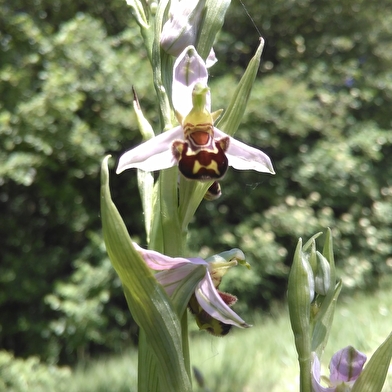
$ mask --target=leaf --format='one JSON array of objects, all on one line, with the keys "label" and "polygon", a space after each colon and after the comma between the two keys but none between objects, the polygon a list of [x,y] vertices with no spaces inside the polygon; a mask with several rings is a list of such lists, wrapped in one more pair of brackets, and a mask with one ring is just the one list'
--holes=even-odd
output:
[{"label": "leaf", "polygon": [[[123,284],[129,308],[134,319],[143,330],[159,364],[160,386],[161,390],[184,391],[191,391],[191,386],[189,378],[185,369],[182,351],[180,322],[168,296],[162,287],[156,280],[137,251],[133,247],[132,242],[125,225],[116,207],[112,201],[109,186],[108,160],[111,156],[106,156],[102,163],[101,172],[101,213],[105,245],[112,263]],[[152,373],[147,377],[155,377]]]},{"label": "leaf", "polygon": [[227,108],[215,127],[220,129],[232,137],[237,130],[245,112],[248,100],[257,74],[264,45],[264,41],[260,36],[260,43],[255,54],[249,63],[247,68],[238,85]]},{"label": "leaf", "polygon": [[336,285],[333,297],[325,311],[322,315],[315,323],[312,336],[312,351],[315,351],[319,359],[321,358],[323,352],[328,340],[334,316],[336,305],[337,299],[340,293],[342,285],[340,280]]},{"label": "leaf", "polygon": [[196,48],[201,57],[206,60],[209,54],[215,40],[216,36],[219,32],[221,30],[226,12],[230,4],[230,0],[206,0],[204,20],[203,20],[199,34],[198,40]]}]

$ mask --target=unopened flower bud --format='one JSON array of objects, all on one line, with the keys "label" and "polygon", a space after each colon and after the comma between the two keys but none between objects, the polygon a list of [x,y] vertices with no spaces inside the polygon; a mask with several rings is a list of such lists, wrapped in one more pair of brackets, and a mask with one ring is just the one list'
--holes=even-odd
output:
[{"label": "unopened flower bud", "polygon": [[313,272],[307,257],[303,251],[301,238],[299,239],[295,253],[292,266],[289,277],[288,286],[288,300],[290,319],[293,333],[294,333],[296,347],[300,361],[306,360],[310,357],[311,347],[310,322],[310,306],[314,296],[314,279]]},{"label": "unopened flower bud", "polygon": [[330,288],[331,282],[330,265],[328,261],[321,253],[317,251],[317,269],[315,275],[315,293],[325,296]]},{"label": "unopened flower bud", "polygon": [[205,4],[205,0],[184,0],[180,1],[172,1],[172,6],[170,12],[170,17],[163,27],[160,42],[163,49],[168,53],[176,57],[180,55],[185,48],[190,45],[196,45],[198,33],[203,11]]}]

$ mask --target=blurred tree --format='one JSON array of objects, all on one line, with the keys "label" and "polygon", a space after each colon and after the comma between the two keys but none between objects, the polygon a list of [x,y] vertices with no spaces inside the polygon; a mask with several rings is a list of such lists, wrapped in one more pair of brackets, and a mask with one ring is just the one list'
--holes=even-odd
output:
[{"label": "blurred tree", "polygon": [[[58,310],[65,311],[61,303],[58,308],[43,301],[56,290],[63,297],[58,281],[67,278],[75,268],[80,278],[71,278],[75,289],[82,291],[96,267],[107,271],[106,254],[92,251],[97,245],[88,233],[100,232],[99,203],[99,175],[100,161],[106,153],[119,150],[140,139],[134,125],[132,82],[143,99],[151,77],[143,63],[144,55],[135,25],[115,36],[109,36],[99,20],[81,13],[63,25],[53,34],[47,23],[18,10],[15,3],[15,10],[6,6],[1,16],[0,97],[0,154],[1,158],[0,175],[1,186],[0,195],[2,258],[0,266],[0,321],[1,325],[0,346],[19,355],[39,354],[54,361],[60,358],[68,360],[73,349],[80,352],[90,340],[111,348],[119,344],[110,338],[112,329],[125,340],[129,338],[129,325],[125,325],[123,318],[129,319],[126,305],[113,273],[108,276],[106,290],[112,289],[110,294],[113,307],[103,312],[101,300],[94,302],[83,317],[98,317],[107,334],[107,339],[92,339],[96,325],[91,325],[92,331],[79,332],[78,343],[66,341],[63,337],[72,335],[69,327],[62,335],[60,341],[52,339],[60,331],[52,326]],[[126,204],[128,211],[126,218],[134,233],[143,233],[136,180],[124,181],[125,174],[121,181],[123,193],[119,205]],[[84,267],[86,283],[80,276],[81,259],[95,266]],[[124,314],[116,318],[116,304],[120,299]],[[144,103],[151,106],[151,101],[147,98]]]}]

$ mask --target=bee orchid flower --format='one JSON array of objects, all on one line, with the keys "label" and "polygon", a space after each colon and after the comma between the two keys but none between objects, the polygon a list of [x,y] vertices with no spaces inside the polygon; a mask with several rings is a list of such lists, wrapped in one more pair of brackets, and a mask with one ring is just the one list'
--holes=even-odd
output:
[{"label": "bee orchid flower", "polygon": [[[312,369],[312,383],[314,392],[346,392],[350,391],[361,373],[364,365],[367,359],[366,355],[358,351],[350,345],[334,354],[331,359],[329,367],[330,369],[330,378],[321,377],[321,365],[318,358],[314,353]],[[323,378],[329,386],[327,387],[323,387],[320,382]]]},{"label": "bee orchid flower", "polygon": [[205,266],[205,274],[196,287],[190,298],[189,305],[190,310],[195,316],[198,325],[200,329],[204,329],[213,334],[219,336],[227,334],[233,325],[242,328],[246,328],[250,326],[230,308],[238,299],[229,293],[224,293],[218,290],[220,284],[223,276],[230,268],[239,264],[247,266],[249,269],[249,264],[245,262],[245,257],[242,251],[235,249],[213,256],[205,260],[200,258],[187,258],[177,257],[173,258],[151,250],[146,250],[134,243],[134,246],[151,270],[159,271],[154,275],[158,282],[162,284],[169,296],[172,296],[176,289],[187,276],[191,274],[200,266]]},{"label": "bee orchid flower", "polygon": [[178,165],[181,173],[188,179],[203,181],[216,180],[222,178],[226,172],[229,165],[240,170],[252,170],[274,174],[274,170],[270,158],[264,153],[237,140],[213,126],[222,111],[211,112],[211,104],[210,91],[207,85],[208,77],[206,65],[193,46],[188,46],[177,59],[174,66],[172,92],[172,102],[180,125],[159,135],[124,153],[120,158],[116,173],[132,168],[136,168],[146,171],[154,171],[161,170]]}]

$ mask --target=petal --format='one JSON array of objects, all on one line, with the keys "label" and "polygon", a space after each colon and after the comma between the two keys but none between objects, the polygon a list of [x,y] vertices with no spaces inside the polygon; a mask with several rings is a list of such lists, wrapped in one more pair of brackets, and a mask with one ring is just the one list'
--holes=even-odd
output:
[{"label": "petal", "polygon": [[250,327],[247,323],[238,316],[222,299],[215,288],[212,281],[209,273],[206,273],[206,275],[201,281],[198,285],[195,291],[196,298],[201,307],[206,311],[209,315],[225,324],[229,324],[234,325],[238,327],[245,328]]},{"label": "petal", "polygon": [[[175,61],[173,73],[172,96],[172,100],[174,108],[178,112],[184,117],[190,112],[193,106],[192,101],[192,92],[197,82],[207,86],[208,78],[208,74],[205,62],[198,54],[196,50],[193,46],[188,46]],[[210,111],[211,104],[210,91],[207,94],[207,102],[206,109]]]},{"label": "petal", "polygon": [[183,128],[179,126],[168,131],[162,133],[157,136],[126,152],[120,157],[116,173],[118,174],[127,169],[136,168],[146,171],[151,171],[160,170],[175,166],[177,162],[172,153],[171,148],[172,141],[178,138],[183,138]]},{"label": "petal", "polygon": [[213,66],[218,60],[216,57],[215,53],[213,48],[211,48],[209,55],[206,60],[206,67],[209,68]]},{"label": "petal", "polygon": [[[270,158],[264,153],[260,150],[249,146],[231,137],[228,149],[226,152],[226,155],[229,161],[229,165],[239,170],[255,170],[259,172],[263,172],[268,173],[275,174]],[[214,127],[214,133],[216,138],[229,137],[225,133]]]},{"label": "petal", "polygon": [[179,257],[173,258],[162,254],[158,252],[144,249],[135,243],[133,243],[135,249],[139,252],[146,263],[151,269],[156,270],[167,270],[172,269],[179,268],[187,264],[194,265],[209,265],[206,261],[200,258],[188,258],[190,259]]},{"label": "petal", "polygon": [[155,275],[155,277],[159,283],[163,285],[168,295],[171,296],[180,283],[181,284],[188,275],[194,272],[198,265],[193,263],[189,263],[187,264],[183,264],[179,265],[175,268],[170,269],[159,272]]},{"label": "petal", "polygon": [[312,353],[313,358],[312,361],[312,367],[311,371],[312,383],[313,391],[316,392],[335,392],[335,388],[332,388],[324,387],[320,384],[321,376],[321,365],[319,360],[316,354]]},{"label": "petal", "polygon": [[331,360],[330,365],[330,379],[332,383],[342,382],[346,382],[355,381],[359,376],[367,359],[366,355],[358,351],[354,348],[352,346],[348,346],[334,354]]}]

